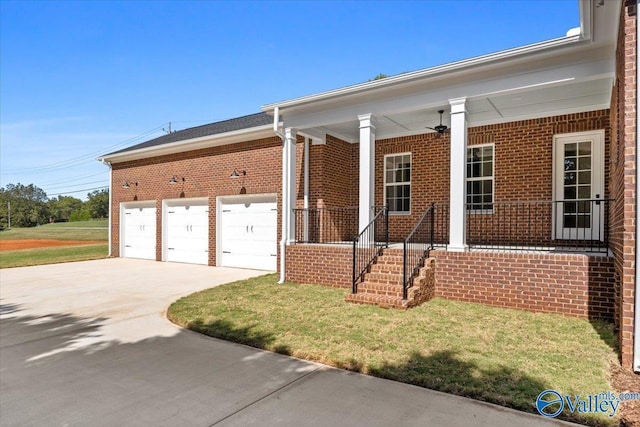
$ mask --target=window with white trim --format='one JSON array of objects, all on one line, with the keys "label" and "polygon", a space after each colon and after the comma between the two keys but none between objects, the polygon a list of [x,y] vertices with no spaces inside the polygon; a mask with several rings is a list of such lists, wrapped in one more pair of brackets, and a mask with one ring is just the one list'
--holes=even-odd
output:
[{"label": "window with white trim", "polygon": [[473,211],[490,211],[493,209],[494,179],[494,144],[486,145],[467,147],[466,174],[466,197],[467,209]]},{"label": "window with white trim", "polygon": [[403,153],[401,154],[386,155],[384,159],[385,169],[384,175],[385,203],[388,207],[390,213],[410,214],[411,182],[411,153]]}]

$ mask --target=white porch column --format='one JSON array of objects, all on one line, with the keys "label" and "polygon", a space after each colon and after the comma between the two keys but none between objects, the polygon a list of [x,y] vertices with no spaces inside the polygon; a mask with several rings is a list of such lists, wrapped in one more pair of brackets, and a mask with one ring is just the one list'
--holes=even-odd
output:
[{"label": "white porch column", "polygon": [[295,240],[295,219],[293,211],[296,205],[296,142],[297,130],[293,128],[286,128],[284,134],[285,136],[283,146],[283,201],[282,212],[283,238],[286,239],[286,244],[292,244]]},{"label": "white porch column", "polygon": [[466,239],[466,213],[465,209],[466,195],[466,161],[467,139],[467,123],[466,98],[450,99],[451,113],[450,152],[450,223],[448,251],[461,252],[467,250]]},{"label": "white porch column", "polygon": [[372,114],[358,115],[360,126],[359,151],[359,231],[363,231],[372,219],[372,207],[374,203],[375,142],[375,127]]}]

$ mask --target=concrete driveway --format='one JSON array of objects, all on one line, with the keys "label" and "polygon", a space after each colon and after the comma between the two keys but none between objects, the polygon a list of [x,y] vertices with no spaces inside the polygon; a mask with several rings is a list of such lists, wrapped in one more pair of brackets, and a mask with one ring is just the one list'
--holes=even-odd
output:
[{"label": "concrete driveway", "polygon": [[180,296],[219,284],[263,274],[255,271],[122,259],[105,260],[0,270],[0,425],[184,426],[309,425],[375,425],[487,426],[502,425],[541,426],[570,424],[403,384],[347,372],[202,336],[176,327],[165,318],[166,307]]}]

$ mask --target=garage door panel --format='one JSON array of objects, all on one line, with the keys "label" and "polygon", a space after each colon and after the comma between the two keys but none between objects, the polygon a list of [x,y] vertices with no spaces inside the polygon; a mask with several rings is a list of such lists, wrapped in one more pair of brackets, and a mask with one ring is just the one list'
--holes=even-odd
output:
[{"label": "garage door panel", "polygon": [[182,262],[208,265],[209,233],[209,223],[208,219],[209,211],[208,204],[196,204],[186,203],[183,205],[167,206],[166,210],[166,260],[173,262]]},{"label": "garage door panel", "polygon": [[122,208],[124,224],[122,228],[123,232],[123,247],[122,256],[128,258],[156,259],[156,207],[128,207]]},{"label": "garage door panel", "polygon": [[219,237],[220,253],[220,260],[219,265],[225,266],[258,269],[271,271],[276,270],[277,236],[277,203],[273,201],[258,201],[248,198],[246,202],[236,202],[228,203],[224,202],[220,204],[220,233]]}]

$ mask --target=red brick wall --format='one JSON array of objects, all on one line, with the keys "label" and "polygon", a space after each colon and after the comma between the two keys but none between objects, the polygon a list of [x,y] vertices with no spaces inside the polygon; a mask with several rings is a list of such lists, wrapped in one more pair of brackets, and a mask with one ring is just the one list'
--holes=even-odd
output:
[{"label": "red brick wall", "polygon": [[[495,202],[547,200],[552,200],[552,158],[553,136],[557,134],[605,129],[605,147],[610,141],[609,122],[609,109],[588,112],[476,127],[468,129],[468,146],[493,143],[495,148],[494,197]],[[411,215],[391,215],[390,220],[390,237],[392,241],[399,241],[405,238],[431,202],[449,202],[449,150],[450,142],[448,133],[438,138],[432,133],[376,141],[375,178],[375,198],[377,206],[384,204],[384,163],[384,155],[407,152],[412,152],[412,182]],[[473,215],[469,215],[470,221],[481,221],[492,215]],[[608,151],[605,155],[605,178],[609,174]],[[550,235],[550,231],[544,230],[544,236]],[[605,187],[605,198],[609,190]]]},{"label": "red brick wall", "polygon": [[611,248],[615,256],[616,298],[615,322],[618,332],[622,364],[626,367],[632,367],[633,349],[633,336],[635,277],[635,206],[636,202],[635,177],[637,164],[635,143],[636,139],[636,110],[637,88],[636,75],[637,41],[635,37],[637,17],[632,6],[625,6],[625,2],[621,2],[621,12],[616,55],[616,77],[611,106],[612,140],[610,147],[610,178],[611,197],[617,201],[611,212]]},{"label": "red brick wall", "polygon": [[[113,164],[112,189],[112,254],[119,257],[120,229],[119,211],[121,202],[132,202],[137,195],[137,201],[154,201],[157,209],[157,248],[156,259],[161,261],[162,253],[161,239],[162,225],[162,200],[167,199],[209,197],[209,265],[216,265],[216,196],[241,194],[241,188],[244,183],[244,193],[250,194],[276,193],[278,202],[278,237],[281,232],[281,185],[282,181],[281,140],[276,137],[213,148],[197,150],[128,162]],[[246,170],[246,177],[235,179],[229,178],[234,169]],[[168,180],[175,175],[180,181],[183,176],[186,182],[171,185]],[[125,181],[138,183],[137,187],[132,185],[130,189],[121,188]]]},{"label": "red brick wall", "polygon": [[606,257],[579,255],[467,252],[463,253],[436,251],[432,254],[436,259],[436,296],[454,300],[481,303],[493,306],[513,308],[537,312],[557,313],[586,318],[612,320],[614,310],[613,267],[613,259]]},{"label": "red brick wall", "polygon": [[292,282],[298,283],[315,284],[345,288],[350,288],[352,283],[352,247],[349,245],[340,246],[318,245],[299,245],[287,246],[286,253],[286,280]]}]

